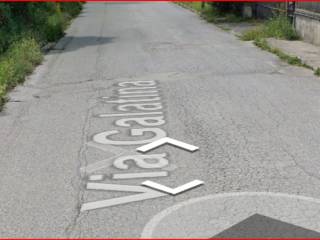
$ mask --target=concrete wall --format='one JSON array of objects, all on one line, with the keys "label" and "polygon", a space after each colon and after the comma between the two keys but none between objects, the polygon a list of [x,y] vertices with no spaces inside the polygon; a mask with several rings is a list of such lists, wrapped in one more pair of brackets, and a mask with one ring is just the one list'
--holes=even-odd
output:
[{"label": "concrete wall", "polygon": [[302,9],[296,9],[295,14],[295,27],[297,31],[304,40],[311,43],[318,45],[320,45],[320,14],[318,13]]}]

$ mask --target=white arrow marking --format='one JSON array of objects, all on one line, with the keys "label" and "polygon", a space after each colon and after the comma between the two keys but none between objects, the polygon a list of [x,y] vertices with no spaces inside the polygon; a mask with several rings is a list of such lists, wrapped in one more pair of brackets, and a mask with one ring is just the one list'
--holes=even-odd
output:
[{"label": "white arrow marking", "polygon": [[165,137],[150,143],[142,146],[136,149],[138,151],[144,153],[156,148],[165,144],[169,144],[183,149],[188,151],[193,152],[199,149],[198,147],[182,142],[168,137]]},{"label": "white arrow marking", "polygon": [[162,192],[168,193],[172,195],[176,195],[180,193],[184,192],[196,187],[204,184],[204,182],[199,180],[194,180],[190,182],[175,188],[170,188],[166,186],[162,185],[152,181],[147,180],[140,184],[142,185],[154,189],[158,190]]}]

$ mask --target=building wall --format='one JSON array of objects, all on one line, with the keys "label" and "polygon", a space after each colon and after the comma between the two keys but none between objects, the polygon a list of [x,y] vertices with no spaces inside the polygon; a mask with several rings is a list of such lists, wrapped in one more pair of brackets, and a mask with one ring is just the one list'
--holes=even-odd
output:
[{"label": "building wall", "polygon": [[320,45],[320,3],[318,2],[297,2],[295,11],[294,15],[295,22],[294,20],[296,30],[305,41],[318,45]]}]

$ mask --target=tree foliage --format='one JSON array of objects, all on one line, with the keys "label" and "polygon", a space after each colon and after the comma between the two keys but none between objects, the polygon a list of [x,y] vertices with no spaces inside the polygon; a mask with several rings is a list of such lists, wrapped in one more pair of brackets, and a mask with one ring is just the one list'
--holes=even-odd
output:
[{"label": "tree foliage", "polygon": [[18,84],[24,81],[26,75],[30,73],[36,65],[40,63],[42,59],[42,54],[40,47],[49,41],[55,41],[63,35],[63,31],[71,18],[76,16],[80,12],[82,5],[80,2],[65,2],[61,3],[51,2],[30,2],[26,3],[10,2],[1,2],[0,5],[0,111],[5,101],[7,92]]},{"label": "tree foliage", "polygon": [[11,43],[26,35],[34,37],[40,44],[44,43],[48,41],[53,41],[62,36],[67,21],[79,13],[81,9],[81,3],[77,2],[67,2],[63,3],[49,2],[27,2],[29,3],[21,2],[2,2],[0,5],[0,54],[8,48]]}]

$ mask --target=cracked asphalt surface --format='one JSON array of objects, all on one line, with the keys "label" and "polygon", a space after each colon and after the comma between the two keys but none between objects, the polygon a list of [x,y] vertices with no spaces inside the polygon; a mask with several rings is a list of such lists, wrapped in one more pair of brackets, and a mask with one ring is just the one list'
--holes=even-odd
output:
[{"label": "cracked asphalt surface", "polygon": [[[88,3],[81,14],[71,25],[66,36],[46,55],[45,60],[27,80],[24,84],[11,92],[9,101],[0,115],[0,183],[0,237],[139,237],[148,222],[157,214],[167,208],[193,198],[210,195],[234,192],[272,192],[303,196],[320,199],[320,81],[308,70],[287,65],[274,56],[257,48],[251,42],[242,42],[234,36],[201,19],[195,14],[172,3]],[[123,193],[86,190],[88,176],[79,169],[124,151],[133,152],[136,146],[103,146],[103,151],[88,146],[94,135],[109,130],[122,129],[122,140],[133,139],[129,135],[129,128],[121,128],[115,125],[116,118],[97,118],[97,114],[115,112],[117,105],[106,103],[101,97],[114,97],[120,83],[127,81],[142,81],[156,80],[166,123],[160,127],[171,137],[198,146],[201,150],[191,154],[169,146],[158,149],[153,153],[169,153],[168,177],[151,179],[165,185],[175,187],[195,179],[204,181],[205,185],[174,197],[169,196],[88,211],[79,212],[83,203],[127,195]],[[310,211],[315,218],[294,223],[320,232],[320,225],[315,216],[320,210],[316,203]],[[118,180],[107,178],[104,183],[123,184],[139,186],[143,179]],[[285,207],[283,200],[279,207],[273,198],[268,207],[268,200],[258,208],[270,207],[270,213]],[[201,212],[206,216],[209,207],[187,212],[189,218],[202,219]],[[295,217],[290,218],[290,210],[286,209],[284,214],[276,217],[286,220],[298,219],[308,211],[299,211]],[[94,172],[108,176],[120,170],[111,165]],[[202,237],[213,237],[217,230],[207,231],[200,228]],[[172,225],[179,224],[179,213],[171,219]],[[167,227],[161,227],[160,236],[168,236]],[[232,222],[224,220],[225,227]],[[229,216],[239,216],[232,211]],[[142,169],[132,167],[136,172]]]}]

